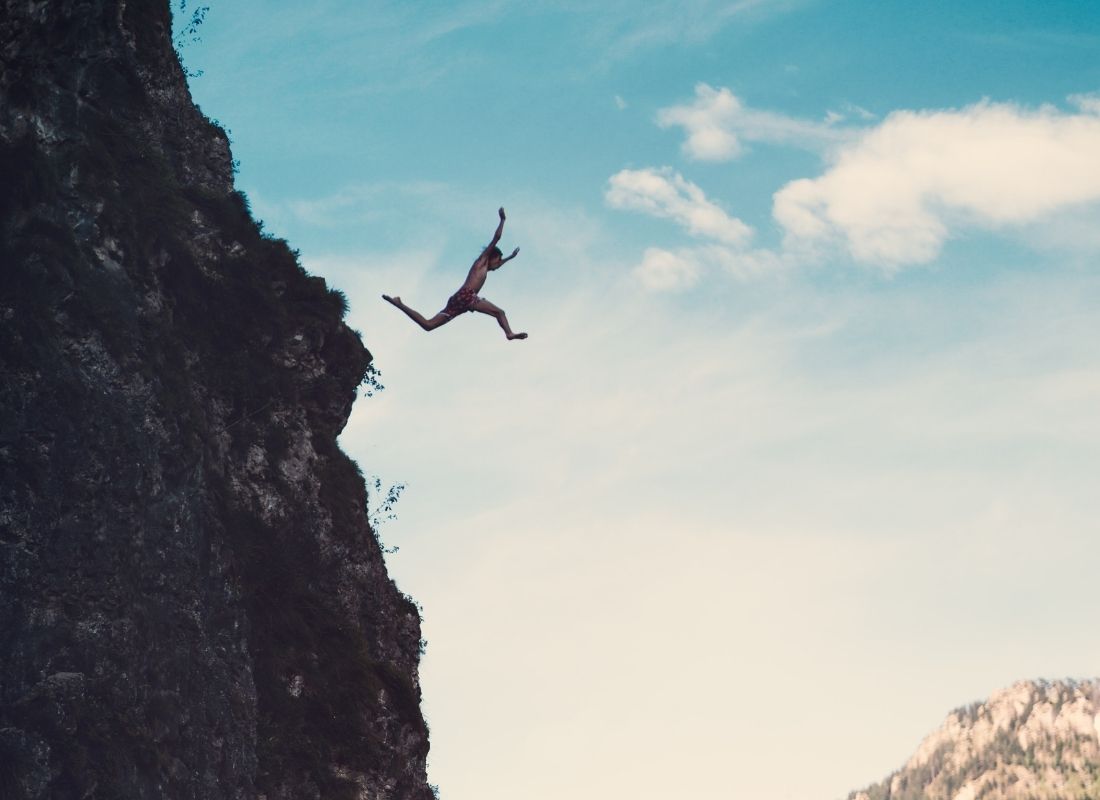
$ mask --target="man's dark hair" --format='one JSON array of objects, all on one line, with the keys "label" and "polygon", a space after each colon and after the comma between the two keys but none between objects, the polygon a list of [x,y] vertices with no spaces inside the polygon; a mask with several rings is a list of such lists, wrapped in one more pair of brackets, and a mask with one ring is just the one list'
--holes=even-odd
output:
[{"label": "man's dark hair", "polygon": [[494,246],[488,250],[490,255],[495,255],[498,257],[502,258],[503,256],[501,249],[498,246]]}]

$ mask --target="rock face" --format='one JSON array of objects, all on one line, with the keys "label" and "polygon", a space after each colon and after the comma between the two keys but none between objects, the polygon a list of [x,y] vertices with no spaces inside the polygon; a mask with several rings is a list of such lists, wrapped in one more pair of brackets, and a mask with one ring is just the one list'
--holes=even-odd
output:
[{"label": "rock face", "polygon": [[1020,682],[979,703],[952,712],[938,731],[928,736],[905,766],[881,783],[851,795],[849,800],[1095,800],[1100,797],[1100,680],[1080,682]]},{"label": "rock face", "polygon": [[336,443],[371,358],[343,321],[344,297],[304,272],[286,243],[264,236],[234,187],[227,137],[194,107],[172,46],[168,0],[0,0],[0,798],[431,798],[424,776],[428,734],[418,706],[419,613],[393,586],[366,517],[364,481]]}]

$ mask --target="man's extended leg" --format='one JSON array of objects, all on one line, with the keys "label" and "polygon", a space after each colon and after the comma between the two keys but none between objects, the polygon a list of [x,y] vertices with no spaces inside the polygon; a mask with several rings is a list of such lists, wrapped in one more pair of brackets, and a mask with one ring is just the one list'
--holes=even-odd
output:
[{"label": "man's extended leg", "polygon": [[450,321],[453,318],[442,312],[438,313],[433,317],[429,319],[405,304],[401,300],[399,296],[391,297],[383,294],[383,299],[400,309],[415,322],[426,331],[430,331],[443,325]]},{"label": "man's extended leg", "polygon": [[511,329],[504,311],[487,300],[479,299],[472,307],[476,311],[495,317],[509,340],[518,339],[527,339],[527,333],[514,333]]}]

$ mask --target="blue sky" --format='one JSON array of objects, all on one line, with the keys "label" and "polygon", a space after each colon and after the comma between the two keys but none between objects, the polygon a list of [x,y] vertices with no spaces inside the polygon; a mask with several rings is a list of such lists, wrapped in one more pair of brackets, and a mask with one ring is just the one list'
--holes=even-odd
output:
[{"label": "blue sky", "polygon": [[[231,130],[239,182],[260,218],[351,299],[350,321],[376,356],[387,390],[358,404],[341,443],[371,473],[409,486],[382,538],[402,549],[388,559],[400,586],[423,603],[428,651],[421,669],[433,744],[429,774],[447,799],[729,797],[750,800],[830,800],[897,768],[948,710],[1020,678],[1093,675],[1100,651],[1094,636],[1100,381],[1100,234],[1100,11],[1085,3],[720,1],[658,2],[258,3],[212,3],[200,42],[185,48],[196,102]],[[522,247],[519,258],[491,277],[484,291],[530,339],[507,343],[491,319],[471,314],[427,335],[378,298],[385,291],[432,315],[444,303],[492,232],[498,205],[509,210],[503,248]]]}]

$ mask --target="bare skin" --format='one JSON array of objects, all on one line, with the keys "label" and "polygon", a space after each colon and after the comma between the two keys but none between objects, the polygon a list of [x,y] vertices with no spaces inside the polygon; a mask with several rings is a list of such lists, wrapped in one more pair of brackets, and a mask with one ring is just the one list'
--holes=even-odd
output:
[{"label": "bare skin", "polygon": [[[498,210],[499,222],[491,241],[478,258],[473,262],[466,279],[456,294],[466,291],[473,295],[477,294],[485,284],[488,273],[496,270],[519,254],[518,246],[507,258],[502,256],[497,246],[502,234],[506,217],[504,208]],[[398,308],[426,331],[431,331],[449,322],[463,312],[442,310],[429,319],[404,303],[399,296],[382,295],[383,299]],[[468,309],[495,317],[509,340],[528,338],[526,333],[512,331],[504,311],[487,300],[477,298]]]}]

